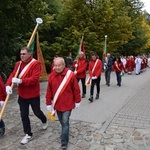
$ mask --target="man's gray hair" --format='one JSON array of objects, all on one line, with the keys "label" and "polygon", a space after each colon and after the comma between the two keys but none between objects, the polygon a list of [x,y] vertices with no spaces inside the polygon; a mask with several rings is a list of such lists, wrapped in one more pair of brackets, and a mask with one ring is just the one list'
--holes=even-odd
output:
[{"label": "man's gray hair", "polygon": [[54,59],[54,64],[55,62],[55,61],[60,60],[63,62],[61,63],[65,65],[65,61],[64,58],[60,57],[58,57]]}]

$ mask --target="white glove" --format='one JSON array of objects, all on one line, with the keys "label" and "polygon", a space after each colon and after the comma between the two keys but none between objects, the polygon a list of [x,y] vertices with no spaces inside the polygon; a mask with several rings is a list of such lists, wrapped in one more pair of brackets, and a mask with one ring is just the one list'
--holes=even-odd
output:
[{"label": "white glove", "polygon": [[0,106],[3,106],[4,105],[4,101],[0,101]]},{"label": "white glove", "polygon": [[77,109],[80,105],[80,103],[75,103],[75,109]]},{"label": "white glove", "polygon": [[6,86],[6,93],[8,94],[12,94],[12,88],[10,86]]},{"label": "white glove", "polygon": [[18,78],[13,77],[12,79],[12,83],[21,84],[22,82],[22,80]]},{"label": "white glove", "polygon": [[77,71],[74,71],[74,74],[77,74]]},{"label": "white glove", "polygon": [[98,78],[95,76],[91,78],[94,80]]},{"label": "white glove", "polygon": [[51,112],[52,112],[52,105],[47,105],[47,110]]},{"label": "white glove", "polygon": [[78,64],[75,64],[75,68],[79,67],[78,66]]}]

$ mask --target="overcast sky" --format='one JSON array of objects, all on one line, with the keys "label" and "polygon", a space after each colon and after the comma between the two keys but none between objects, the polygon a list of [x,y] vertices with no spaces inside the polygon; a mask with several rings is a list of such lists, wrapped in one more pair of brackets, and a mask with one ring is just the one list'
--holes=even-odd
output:
[{"label": "overcast sky", "polygon": [[150,15],[150,0],[140,0],[144,3],[144,7],[143,10],[146,10]]}]

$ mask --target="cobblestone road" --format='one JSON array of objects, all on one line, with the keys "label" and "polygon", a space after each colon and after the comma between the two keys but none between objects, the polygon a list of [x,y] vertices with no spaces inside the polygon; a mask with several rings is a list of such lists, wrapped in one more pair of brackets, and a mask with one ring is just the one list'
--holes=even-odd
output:
[{"label": "cobblestone road", "polygon": [[[89,87],[87,87],[87,93],[86,98],[82,100],[81,107],[80,105],[79,109],[74,110],[71,116],[70,127],[70,139],[68,147],[68,150],[135,150],[150,150],[150,94],[150,70],[148,67],[147,71],[138,76],[134,74],[130,76],[126,74],[123,78],[123,82],[120,88],[116,86],[116,78],[114,73],[112,73],[111,85],[110,87],[106,87],[103,75],[102,74],[101,87],[101,94],[100,99],[91,103],[88,102],[89,92]],[[37,118],[33,114],[31,110],[30,115],[32,130],[34,134],[34,139],[26,145],[20,145],[19,140],[24,136],[17,102],[16,88],[15,87],[14,92],[9,101],[5,112],[3,118],[5,122],[6,126],[6,132],[4,136],[0,138],[0,150],[26,150],[24,149],[33,150],[60,150],[60,136],[61,130],[60,125],[58,120],[54,121],[55,122],[48,121],[49,125],[47,130],[41,130],[41,124]],[[46,113],[45,98],[45,90],[48,82],[41,82],[41,107],[45,114]]]}]

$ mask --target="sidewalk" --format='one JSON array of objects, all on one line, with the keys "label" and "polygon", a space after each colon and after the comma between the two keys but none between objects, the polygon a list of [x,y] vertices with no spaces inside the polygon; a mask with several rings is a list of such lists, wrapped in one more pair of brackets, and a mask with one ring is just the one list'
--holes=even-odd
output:
[{"label": "sidewalk", "polygon": [[[137,93],[132,97],[130,97],[126,103],[119,111],[112,115],[113,117],[108,119],[107,125],[108,123],[109,125],[107,129],[103,134],[102,132],[102,143],[104,150],[117,150],[115,149],[122,150],[150,150],[150,99],[149,101],[150,93],[150,87],[149,80],[150,82],[149,74],[149,70],[146,71],[144,75],[144,73],[137,77],[139,78],[138,82],[142,83],[140,87],[138,87]],[[147,83],[144,82],[144,85],[143,83],[144,79],[141,77],[144,77],[147,81]],[[101,131],[103,127],[99,130]]]},{"label": "sidewalk", "polygon": [[[77,109],[72,112],[70,124],[70,139],[68,147],[68,150],[150,150],[150,99],[149,101],[150,93],[150,70],[148,67],[147,71],[138,76],[134,75],[124,75],[122,85],[121,87],[116,86],[116,78],[114,73],[112,73],[111,78],[111,83],[110,87],[106,87],[104,77],[102,74],[101,85],[101,91],[100,100],[95,100],[92,104],[88,100],[90,87],[87,87],[87,91],[86,98],[82,99],[81,106]],[[6,134],[0,138],[0,150],[20,150],[24,149],[33,150],[59,150],[61,141],[60,136],[61,130],[59,121],[57,120],[53,122],[49,121],[49,128],[45,131],[41,130],[40,123],[38,119],[34,116],[32,111],[30,112],[30,116],[32,127],[32,131],[34,135],[34,139],[26,145],[20,145],[19,141],[24,135],[22,129],[22,125],[18,106],[17,101],[17,96],[15,92],[14,92],[9,101],[3,118],[5,122],[6,126]],[[45,103],[45,94],[46,90],[47,82],[41,82],[41,107],[45,114],[47,113]]]}]

